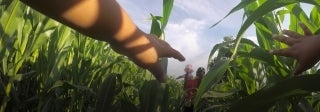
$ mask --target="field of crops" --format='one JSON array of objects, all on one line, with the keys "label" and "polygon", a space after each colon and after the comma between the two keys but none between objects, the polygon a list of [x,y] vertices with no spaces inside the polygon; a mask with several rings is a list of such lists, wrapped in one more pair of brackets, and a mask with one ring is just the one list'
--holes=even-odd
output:
[{"label": "field of crops", "polygon": [[[35,11],[17,0],[0,0],[0,112],[34,111],[53,112],[103,111],[114,112],[183,112],[183,82],[171,78],[165,83],[158,83],[148,71],[137,66],[126,57],[115,53],[107,43],[89,38]],[[272,39],[272,35],[281,33],[284,28],[301,33],[304,33],[297,23],[303,23],[315,34],[320,33],[320,0],[242,0],[239,4],[230,11],[226,17],[239,10],[244,10],[243,23],[234,39],[230,37],[225,37],[224,42],[214,45],[208,58],[208,70],[199,87],[194,103],[195,111],[222,112],[228,111],[233,112],[320,112],[320,75],[318,75],[318,65],[305,72],[303,76],[292,77],[292,73],[297,63],[295,59],[271,55],[268,51],[277,48],[284,48],[288,46]],[[155,34],[165,41],[164,30],[169,19],[174,2],[174,0],[163,0],[163,15],[151,15],[152,24],[150,33]],[[255,26],[258,43],[241,37],[242,35],[251,24]],[[313,7],[309,13],[300,4],[308,4]],[[161,59],[163,68],[167,68],[167,59]],[[289,27],[282,26],[285,20],[289,23]]]}]

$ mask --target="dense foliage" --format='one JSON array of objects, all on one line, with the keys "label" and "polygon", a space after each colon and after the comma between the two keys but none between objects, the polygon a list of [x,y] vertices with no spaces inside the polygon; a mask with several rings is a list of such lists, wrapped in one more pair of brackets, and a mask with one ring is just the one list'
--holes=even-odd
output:
[{"label": "dense foliage", "polygon": [[[158,110],[165,111],[179,111],[181,102],[180,98],[182,94],[181,83],[176,81],[170,80],[165,84],[157,84],[152,75],[144,69],[139,68],[125,57],[117,54],[109,47],[108,43],[91,39],[33,10],[17,0],[0,0],[0,14],[0,36],[0,61],[0,96],[1,106],[0,111],[93,111],[154,111]],[[152,32],[160,36],[170,15],[165,15],[163,20],[159,22],[160,16],[153,17]],[[170,14],[173,2],[170,0],[165,0],[164,4],[166,13]],[[165,66],[166,60],[163,60]],[[160,22],[162,27],[160,28]]]},{"label": "dense foliage", "polygon": [[[181,112],[183,105],[183,96],[182,83],[171,78],[165,83],[159,84],[149,72],[136,66],[124,56],[118,55],[109,47],[108,43],[91,39],[33,10],[17,0],[0,0],[0,98],[1,104],[0,111],[97,111],[152,112],[156,111],[169,112]],[[279,34],[283,28],[302,33],[297,24],[302,21],[316,35],[320,30],[320,0],[242,0],[226,17],[239,10],[244,10],[243,23],[236,37],[225,37],[224,42],[214,45],[208,60],[208,72],[202,81],[195,100],[195,111],[207,111],[222,112],[226,111],[247,112],[266,111],[270,112],[301,111],[311,111],[320,112],[319,104],[320,76],[316,74],[318,65],[303,74],[309,74],[292,78],[292,72],[297,62],[293,59],[270,55],[267,50],[288,47],[272,39],[272,34]],[[163,0],[163,16],[157,16],[151,15],[151,32],[165,41],[164,30],[169,19],[173,5],[174,0]],[[257,43],[242,37],[247,28],[253,24],[256,28]],[[303,5],[308,4],[313,7],[310,12],[306,12]],[[167,59],[163,58],[162,63],[163,67],[167,68]]]},{"label": "dense foliage", "polygon": [[[282,29],[288,29],[303,34],[302,30],[298,25],[299,22],[306,24],[309,29],[316,35],[319,31],[319,10],[320,0],[242,0],[226,17],[240,9],[244,9],[243,23],[235,40],[230,37],[225,37],[225,41],[214,46],[209,57],[208,65],[211,69],[205,78],[210,78],[204,80],[208,83],[202,83],[196,101],[198,110],[204,110],[202,106],[206,104],[206,109],[214,111],[259,112],[267,111],[270,112],[304,111],[305,112],[314,111],[318,112],[319,110],[319,75],[316,74],[318,65],[307,71],[303,74],[310,74],[297,77],[293,77],[292,73],[297,62],[293,59],[284,57],[271,55],[268,50],[286,48],[286,45],[272,39],[272,34],[281,34]],[[257,39],[257,43],[247,39],[243,38],[243,34],[250,25],[255,25]],[[311,12],[305,12],[306,5],[312,8]],[[216,25],[215,23],[212,27]]]}]

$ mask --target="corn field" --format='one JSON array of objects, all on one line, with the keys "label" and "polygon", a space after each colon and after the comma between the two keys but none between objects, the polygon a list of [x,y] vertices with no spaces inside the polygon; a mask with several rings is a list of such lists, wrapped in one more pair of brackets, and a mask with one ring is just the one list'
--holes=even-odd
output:
[{"label": "corn field", "polygon": [[[171,77],[166,83],[158,83],[148,71],[137,66],[126,57],[113,52],[108,43],[92,39],[37,12],[17,0],[0,0],[0,101],[1,105],[0,112],[35,111],[48,112],[65,111],[72,112],[76,111],[131,112],[183,112],[183,82],[178,81]],[[302,22],[315,34],[320,33],[320,0],[241,0],[241,2],[228,13],[225,18],[237,11],[244,10],[243,17],[243,23],[237,35],[233,37],[225,37],[224,42],[214,45],[208,58],[208,70],[198,89],[194,104],[195,111],[214,112],[320,112],[320,76],[318,72],[318,65],[307,71],[301,76],[293,77],[292,72],[297,62],[293,59],[269,54],[269,50],[288,47],[286,45],[272,39],[272,34],[279,34],[284,28],[301,33],[303,32],[297,23]],[[163,0],[163,15],[159,16],[151,15],[151,28],[150,32],[165,40],[164,31],[174,5],[174,0]],[[242,36],[251,25],[255,26],[258,44]],[[312,6],[312,10],[307,13],[302,4],[308,4]],[[168,59],[161,59],[163,67],[167,69]],[[213,27],[221,22],[224,18],[211,26]],[[285,21],[289,23],[288,27],[284,25]]]}]

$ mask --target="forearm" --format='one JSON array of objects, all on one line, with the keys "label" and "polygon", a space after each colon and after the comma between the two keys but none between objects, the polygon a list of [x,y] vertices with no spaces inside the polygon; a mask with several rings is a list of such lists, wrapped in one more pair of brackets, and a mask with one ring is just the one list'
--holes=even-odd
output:
[{"label": "forearm", "polygon": [[[150,40],[148,39],[146,34],[136,27],[136,26],[125,11],[120,6],[115,0],[53,0],[49,1],[43,0],[20,0],[31,7],[36,10],[64,24],[92,38],[104,41],[109,42],[114,49],[117,52],[138,60],[143,61],[144,64],[149,63],[155,63],[158,57],[154,56],[156,51],[150,43]],[[146,67],[145,65],[141,65],[140,63],[136,63],[144,67]]]},{"label": "forearm", "polygon": [[36,10],[76,30],[84,34],[96,39],[105,41],[110,42],[114,44],[123,44],[127,47],[133,46],[134,41],[145,41],[145,43],[148,43],[148,40],[142,38],[146,35],[142,31],[138,29],[127,14],[119,5],[115,0],[54,0],[50,1],[42,0],[20,0],[31,7]]}]

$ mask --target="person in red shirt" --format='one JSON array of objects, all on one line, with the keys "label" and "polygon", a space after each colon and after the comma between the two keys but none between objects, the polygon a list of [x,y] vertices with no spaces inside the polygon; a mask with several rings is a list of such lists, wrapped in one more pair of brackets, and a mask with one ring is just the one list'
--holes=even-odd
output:
[{"label": "person in red shirt", "polygon": [[203,67],[199,67],[196,73],[196,77],[193,77],[192,73],[193,73],[192,65],[190,64],[186,66],[184,70],[186,73],[183,75],[178,77],[177,79],[182,78],[184,78],[184,92],[185,90],[184,99],[184,112],[193,112],[193,101],[195,96],[197,92],[197,90],[200,84],[202,79],[205,72],[205,69]]},{"label": "person in red shirt", "polygon": [[189,79],[193,78],[192,72],[193,74],[193,69],[191,64],[187,64],[189,65],[186,65],[185,70],[184,68],[185,74],[182,75],[177,77],[176,79],[185,78],[185,79]]}]

